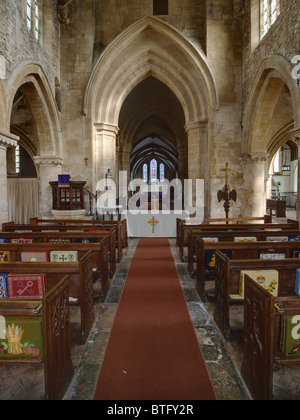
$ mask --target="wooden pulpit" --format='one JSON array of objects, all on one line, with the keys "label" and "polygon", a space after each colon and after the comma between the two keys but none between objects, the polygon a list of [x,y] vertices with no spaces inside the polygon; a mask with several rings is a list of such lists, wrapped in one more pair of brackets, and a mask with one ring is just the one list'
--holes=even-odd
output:
[{"label": "wooden pulpit", "polygon": [[86,185],[86,181],[70,181],[68,186],[59,186],[58,181],[54,181],[49,183],[52,188],[52,192],[53,210],[80,210],[85,208],[84,199],[84,186]]}]

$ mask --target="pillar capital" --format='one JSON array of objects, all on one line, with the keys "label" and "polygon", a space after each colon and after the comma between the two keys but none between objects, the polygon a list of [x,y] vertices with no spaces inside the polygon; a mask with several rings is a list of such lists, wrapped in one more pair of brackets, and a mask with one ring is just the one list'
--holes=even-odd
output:
[{"label": "pillar capital", "polygon": [[244,164],[251,164],[264,163],[268,160],[269,154],[264,152],[256,152],[252,153],[246,153],[242,155],[242,160]]},{"label": "pillar capital", "polygon": [[59,157],[53,156],[36,156],[33,158],[35,163],[38,165],[51,166],[58,167],[63,165],[63,159]]},{"label": "pillar capital", "polygon": [[119,127],[113,124],[107,123],[95,123],[94,126],[95,127],[97,132],[109,132],[115,135],[117,135],[119,131]]},{"label": "pillar capital", "polygon": [[18,143],[19,137],[14,135],[13,134],[2,131],[0,131],[0,146],[2,149],[6,149],[9,147],[16,147]]},{"label": "pillar capital", "polygon": [[205,130],[207,130],[208,126],[208,122],[206,121],[193,121],[195,122],[190,122],[185,125],[185,129],[188,134],[191,134],[199,132]]}]

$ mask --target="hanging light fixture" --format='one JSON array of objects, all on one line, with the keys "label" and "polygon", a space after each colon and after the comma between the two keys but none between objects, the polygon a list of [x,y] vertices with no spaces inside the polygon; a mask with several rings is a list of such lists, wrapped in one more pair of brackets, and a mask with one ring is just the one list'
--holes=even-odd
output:
[{"label": "hanging light fixture", "polygon": [[283,166],[282,167],[282,172],[286,172],[290,171],[290,166],[285,162]]}]

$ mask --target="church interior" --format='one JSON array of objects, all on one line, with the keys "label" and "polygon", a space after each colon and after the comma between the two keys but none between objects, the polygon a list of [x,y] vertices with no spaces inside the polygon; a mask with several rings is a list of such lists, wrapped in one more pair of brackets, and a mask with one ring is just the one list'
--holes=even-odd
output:
[{"label": "church interior", "polygon": [[[160,288],[174,271],[174,302],[183,298],[183,312],[189,320],[187,342],[199,349],[200,363],[212,394],[193,394],[200,378],[195,373],[177,385],[179,390],[139,393],[135,382],[129,400],[139,399],[296,400],[300,400],[300,273],[297,266],[300,251],[294,243],[300,240],[299,156],[300,134],[300,13],[298,0],[8,0],[0,4],[0,252],[0,400],[63,400],[122,399],[130,377],[124,367],[121,380],[110,365],[110,374],[105,375],[107,363],[118,347],[118,329],[139,312],[127,313],[124,309],[126,299],[133,306],[129,292],[140,263],[146,267],[142,276],[148,295],[135,291],[141,303],[148,305],[150,293],[154,294],[152,309],[161,304],[153,317],[161,328],[169,299]],[[174,313],[171,305],[164,338],[173,351],[178,368],[188,347],[184,339],[168,338]],[[273,283],[266,288],[249,275],[259,270],[264,284],[272,274]],[[154,278],[169,273],[156,284],[157,292],[148,290],[151,271]],[[142,341],[145,325],[139,338],[129,340],[132,330],[123,339],[130,347]],[[148,372],[155,358],[152,353],[142,367]],[[156,378],[156,383],[165,383],[162,375]],[[161,249],[161,257],[155,255],[155,249]],[[30,329],[29,339],[22,339]]]}]

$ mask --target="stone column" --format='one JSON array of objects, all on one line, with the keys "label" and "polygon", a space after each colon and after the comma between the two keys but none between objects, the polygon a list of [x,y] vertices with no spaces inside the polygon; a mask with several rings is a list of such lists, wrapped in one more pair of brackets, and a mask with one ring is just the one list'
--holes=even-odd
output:
[{"label": "stone column", "polygon": [[112,174],[112,178],[115,183],[117,178],[116,168],[117,170],[116,151],[116,139],[119,129],[117,126],[111,124],[101,123],[95,124],[96,134],[96,152],[94,164],[95,166],[95,187],[98,181],[104,179],[108,169],[110,169]]},{"label": "stone column", "polygon": [[244,190],[243,205],[244,210],[243,217],[263,217],[266,211],[266,182],[267,178],[265,173],[268,156],[266,153],[250,153],[242,157],[243,159]]},{"label": "stone column", "polygon": [[193,181],[193,203],[195,206],[195,190],[194,186],[197,178],[204,181],[205,198],[204,196],[205,203],[203,203],[205,210],[205,218],[209,215],[210,211],[209,192],[210,187],[209,180],[209,167],[208,144],[208,122],[197,122],[189,123],[185,126],[188,136],[188,149],[187,153],[188,171],[188,178]]},{"label": "stone column", "polygon": [[300,189],[300,128],[295,128],[291,133],[291,138],[297,143],[298,147],[298,185],[297,192],[298,190],[297,196],[296,215],[297,220],[299,221],[300,219],[300,193],[299,195]]},{"label": "stone column", "polygon": [[10,147],[16,147],[18,143],[19,138],[9,133],[0,132],[0,230],[3,223],[8,222],[8,202],[7,181],[7,149]]},{"label": "stone column", "polygon": [[58,176],[61,172],[63,163],[63,159],[55,156],[49,157],[42,156],[38,156],[33,158],[37,166],[39,177],[40,188],[39,211],[41,218],[52,218],[52,212],[51,214],[52,206],[52,189],[49,182],[58,180]]}]

